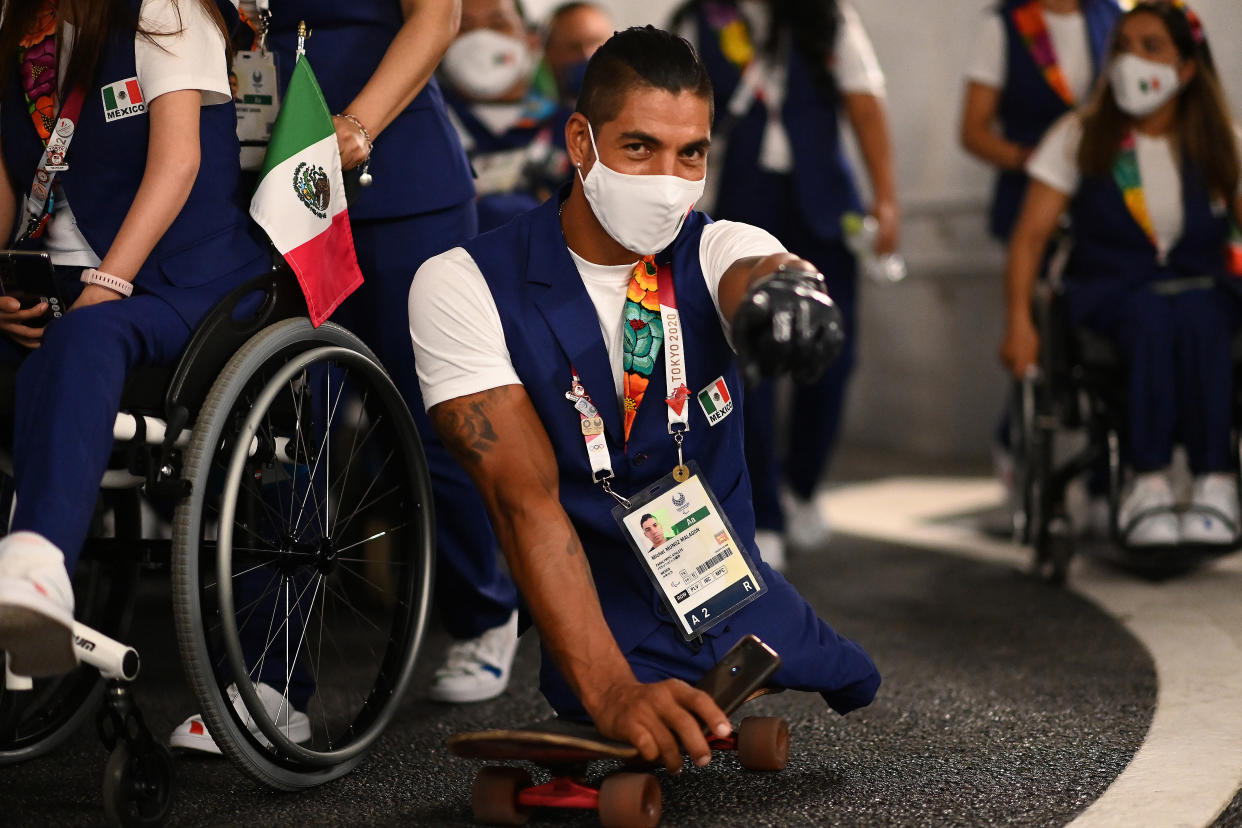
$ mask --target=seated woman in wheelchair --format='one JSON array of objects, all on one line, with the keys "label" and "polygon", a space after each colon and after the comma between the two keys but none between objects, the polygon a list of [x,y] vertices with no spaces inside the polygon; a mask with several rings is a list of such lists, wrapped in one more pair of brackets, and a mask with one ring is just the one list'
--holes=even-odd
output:
[{"label": "seated woman in wheelchair", "polygon": [[12,444],[16,502],[8,536],[0,540],[0,645],[15,672],[33,677],[67,671],[76,663],[71,641],[74,601],[69,579],[91,520],[99,484],[112,447],[112,429],[126,376],[141,366],[174,363],[202,316],[228,291],[268,269],[268,259],[239,200],[237,143],[226,56],[227,18],[237,19],[230,2],[191,0],[5,0],[0,9],[0,227],[17,227],[17,246],[48,251],[67,313],[40,328],[45,303],[22,311],[15,297],[0,297],[0,361],[18,364]]},{"label": "seated woman in wheelchair", "polygon": [[[1071,213],[1073,246],[1064,275],[1066,307],[1072,322],[1114,340],[1125,366],[1126,455],[1135,473],[1118,512],[1119,528],[1129,545],[1230,544],[1237,539],[1239,511],[1235,461],[1230,446],[1234,388],[1231,343],[1242,319],[1242,309],[1225,267],[1231,217],[1241,216],[1238,144],[1201,22],[1182,2],[1143,0],[1121,18],[1114,32],[1109,65],[1088,107],[1065,116],[1052,128],[1027,166],[1033,182],[1009,247],[1007,328],[1000,356],[1018,378],[1036,365],[1039,345],[1029,302],[1045,247],[1065,209]],[[1167,474],[1175,438],[1184,444],[1194,481],[1189,509],[1177,515]]]}]

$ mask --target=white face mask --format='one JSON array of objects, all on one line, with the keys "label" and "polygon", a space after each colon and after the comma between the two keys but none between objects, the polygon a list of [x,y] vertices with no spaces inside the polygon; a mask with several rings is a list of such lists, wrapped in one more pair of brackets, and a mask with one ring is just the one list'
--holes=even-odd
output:
[{"label": "white face mask", "polygon": [[629,251],[643,256],[655,254],[666,248],[678,234],[688,213],[703,194],[706,178],[693,181],[672,175],[637,175],[620,173],[605,166],[600,159],[591,127],[587,125],[596,160],[589,173],[584,178],[579,170],[585,196],[600,224],[611,237]]},{"label": "white face mask", "polygon": [[458,91],[475,100],[488,100],[502,95],[532,73],[532,54],[524,41],[489,29],[476,29],[457,38],[446,51],[441,63],[441,68],[447,79]]},{"label": "white face mask", "polygon": [[1136,118],[1142,118],[1153,113],[1176,95],[1180,86],[1176,68],[1168,64],[1155,62],[1127,52],[1115,58],[1109,70],[1109,78],[1115,100],[1124,113]]}]

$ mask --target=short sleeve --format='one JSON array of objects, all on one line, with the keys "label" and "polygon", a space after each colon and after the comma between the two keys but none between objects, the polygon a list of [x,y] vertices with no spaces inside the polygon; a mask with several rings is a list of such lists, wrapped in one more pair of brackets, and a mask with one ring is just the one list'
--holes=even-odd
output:
[{"label": "short sleeve", "polygon": [[699,254],[701,270],[724,330],[729,331],[729,321],[722,316],[719,300],[719,284],[725,272],[739,259],[758,256],[766,256],[787,251],[785,247],[769,231],[744,223],[724,220],[720,220],[706,226],[701,233]]},{"label": "short sleeve", "polygon": [[427,260],[416,272],[409,291],[408,304],[410,333],[424,404],[427,409],[448,400],[507,385],[521,384],[510,358],[499,313],[490,290],[476,263],[463,248],[458,247]]},{"label": "short sleeve", "polygon": [[998,90],[1004,87],[1006,79],[1005,35],[1002,21],[998,13],[989,10],[980,22],[974,44],[974,50],[966,72],[966,79]]},{"label": "short sleeve", "polygon": [[843,93],[869,94],[881,97],[885,92],[885,79],[871,42],[855,9],[846,2],[839,5],[841,20],[834,47],[832,71],[838,87]]},{"label": "short sleeve", "polygon": [[1073,195],[1078,187],[1080,179],[1077,156],[1082,137],[1082,122],[1076,113],[1071,112],[1061,117],[1051,126],[1026,164],[1026,171],[1031,178],[1039,181],[1066,195]]},{"label": "short sleeve", "polygon": [[146,100],[150,101],[165,93],[184,90],[198,90],[203,92],[203,106],[230,102],[232,98],[228,75],[225,40],[222,32],[199,0],[142,0],[140,25],[150,36],[137,35],[135,53],[138,83]]}]

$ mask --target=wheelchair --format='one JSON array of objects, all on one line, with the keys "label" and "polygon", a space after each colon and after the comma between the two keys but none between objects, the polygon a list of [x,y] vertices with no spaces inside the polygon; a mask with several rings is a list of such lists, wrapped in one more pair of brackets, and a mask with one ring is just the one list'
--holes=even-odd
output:
[{"label": "wheelchair", "polygon": [[[1123,464],[1126,435],[1124,369],[1113,341],[1071,323],[1059,274],[1065,256],[1055,259],[1047,279],[1039,281],[1032,300],[1032,312],[1040,339],[1039,366],[1016,385],[1010,397],[1010,439],[1014,457],[1014,477],[1010,506],[1015,541],[1032,549],[1032,572],[1056,584],[1064,584],[1078,544],[1065,500],[1070,483],[1093,473],[1107,480],[1109,538],[1083,548],[1111,564],[1156,580],[1178,575],[1242,546],[1242,539],[1228,545],[1129,546],[1118,519],[1123,481]],[[1233,342],[1235,427],[1232,436],[1235,456],[1242,457],[1237,423],[1242,421],[1242,334]]]},{"label": "wheelchair", "polygon": [[[433,505],[426,460],[412,419],[401,396],[371,351],[355,335],[330,322],[312,328],[293,275],[283,264],[226,297],[195,331],[177,366],[139,372],[130,378],[114,428],[115,445],[96,515],[102,531],[88,540],[74,578],[76,605],[75,647],[82,664],[69,675],[32,681],[8,672],[0,697],[0,765],[26,761],[57,748],[92,718],[110,755],[102,782],[105,814],[114,825],[154,825],[167,818],[172,796],[172,762],[167,748],[148,731],[130,688],[141,664],[137,652],[119,642],[128,632],[139,578],[148,570],[169,570],[180,658],[207,728],[222,752],[250,777],[274,789],[294,792],[341,777],[361,762],[387,726],[407,691],[427,624],[433,575]],[[283,711],[298,687],[309,693],[310,740],[290,739],[288,713],[269,713],[254,689],[260,678],[278,689]],[[171,516],[171,538],[142,538],[139,490],[156,511]],[[0,457],[0,535],[6,532],[14,491],[8,454]],[[13,399],[13,370],[0,377],[0,399]]]}]

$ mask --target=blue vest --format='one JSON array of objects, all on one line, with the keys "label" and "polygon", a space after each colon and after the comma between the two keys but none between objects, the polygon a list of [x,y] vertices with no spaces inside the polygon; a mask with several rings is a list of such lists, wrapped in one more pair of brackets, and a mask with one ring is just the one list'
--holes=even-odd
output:
[{"label": "blue vest", "polygon": [[[561,233],[557,197],[464,246],[482,271],[498,308],[511,361],[549,436],[558,463],[560,500],[583,542],[606,619],[623,653],[627,653],[662,623],[672,624],[634,551],[627,544],[611,514],[614,501],[593,481],[578,413],[564,395],[570,389],[573,366],[604,419],[617,493],[633,493],[662,478],[676,465],[677,452],[667,429],[663,364],[659,360],[632,427],[628,445],[623,445],[623,421],[596,309],[588,295]],[[699,264],[699,239],[708,218],[693,212],[664,256],[671,256],[676,296],[684,332],[687,376],[692,395],[723,376],[734,402],[734,412],[712,428],[693,398],[684,449],[686,458],[695,460],[737,533],[756,558],[751,488],[744,461],[741,407],[742,384]]]},{"label": "blue vest", "polygon": [[1229,228],[1227,212],[1222,205],[1215,211],[1201,177],[1189,164],[1182,164],[1182,203],[1185,211],[1183,233],[1163,262],[1159,262],[1156,248],[1129,212],[1119,188],[1111,177],[1085,177],[1071,203],[1074,243],[1066,269],[1066,288],[1071,314],[1076,321],[1081,321],[1095,309],[1153,281],[1210,275],[1222,281],[1225,276],[1225,254]]},{"label": "blue vest", "polygon": [[[998,11],[1004,25],[1006,54],[1006,81],[1000,95],[997,113],[1004,138],[1023,146],[1034,147],[1039,143],[1047,129],[1071,108],[1049,84],[1017,29],[1011,13],[1031,0],[1007,0]],[[991,208],[989,229],[996,238],[1007,239],[1015,222],[1025,195],[1027,175],[1020,171],[1003,171],[997,176]],[[1099,72],[1107,51],[1112,30],[1121,12],[1116,0],[1082,0],[1081,9],[1086,25],[1095,75]]]},{"label": "blue vest", "polygon": [[[457,205],[475,196],[469,167],[454,129],[448,121],[438,84],[432,77],[413,100],[376,139],[371,158],[372,185],[361,190],[349,209],[351,219],[390,218],[424,213]],[[399,0],[272,0],[269,45],[277,54],[282,89],[287,87],[294,61],[299,21],[305,21],[312,33],[305,46],[330,111],[342,113],[372,76],[404,21]]]},{"label": "blue vest", "polygon": [[[838,111],[839,95],[817,83],[813,69],[797,50],[792,48],[787,67],[787,84],[782,119],[790,141],[794,165],[792,181],[801,216],[817,238],[829,242],[841,238],[841,217],[844,212],[861,210],[861,202],[839,138]],[[755,99],[746,115],[738,119],[726,136],[725,159],[721,167],[715,215],[768,228],[771,223],[771,207],[749,196],[748,182],[759,170],[759,154],[767,117],[767,106]],[[708,25],[705,14],[697,14],[699,52],[713,82],[717,123],[726,118],[728,104],[740,81],[740,70],[723,55],[716,32]]]},{"label": "blue vest", "polygon": [[[268,267],[267,247],[246,213],[239,187],[239,146],[235,132],[236,114],[232,102],[200,107],[200,168],[184,207],[153,249],[134,279],[135,285],[166,300],[193,327],[220,297],[245,280]],[[85,99],[67,157],[69,169],[56,176],[84,237],[101,258],[108,252],[133,201],[144,174],[149,140],[149,116],[146,112],[106,122],[102,87],[136,76],[134,32],[115,29],[110,32]],[[22,205],[44,149],[27,111],[18,73],[13,71],[0,108],[0,146]],[[237,16],[229,2],[220,5],[227,18]]]},{"label": "blue vest", "polygon": [[564,183],[569,166],[566,150],[565,126],[573,110],[542,98],[532,97],[528,102],[528,113],[522,120],[501,135],[496,135],[473,113],[471,104],[447,85],[443,90],[445,101],[473,143],[466,152],[472,164],[490,155],[506,153],[527,148],[539,141],[545,142],[550,149],[549,156],[542,164],[538,158],[530,158],[516,190],[512,191],[480,194],[477,204],[479,232],[487,232],[542,203],[537,191],[555,192]]}]

